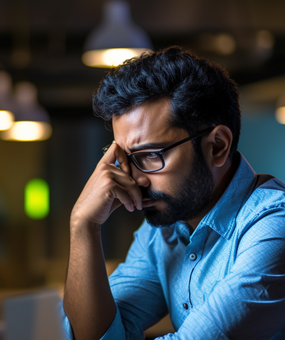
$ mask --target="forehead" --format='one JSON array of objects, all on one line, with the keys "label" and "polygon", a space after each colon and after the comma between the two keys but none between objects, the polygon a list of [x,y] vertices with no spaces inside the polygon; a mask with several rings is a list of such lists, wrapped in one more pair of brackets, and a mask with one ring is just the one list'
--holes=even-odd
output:
[{"label": "forehead", "polygon": [[158,142],[162,142],[170,138],[177,129],[173,128],[170,123],[171,113],[171,105],[169,99],[163,99],[156,101],[142,104],[134,108],[119,116],[114,116],[112,121],[113,125],[114,137],[119,146],[126,150],[130,147],[137,146],[144,143]]}]

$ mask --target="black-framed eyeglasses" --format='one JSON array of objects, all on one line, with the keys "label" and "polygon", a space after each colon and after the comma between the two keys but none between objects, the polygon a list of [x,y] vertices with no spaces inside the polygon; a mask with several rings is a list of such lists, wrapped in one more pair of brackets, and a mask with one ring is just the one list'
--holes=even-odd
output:
[{"label": "black-framed eyeglasses", "polygon": [[[146,173],[155,172],[162,170],[165,166],[165,161],[163,157],[163,154],[173,148],[193,139],[204,135],[211,132],[215,128],[213,127],[200,131],[194,135],[181,140],[173,144],[162,149],[156,150],[137,151],[137,152],[126,154],[130,161],[141,171]],[[109,145],[101,149],[104,153],[109,149]]]}]

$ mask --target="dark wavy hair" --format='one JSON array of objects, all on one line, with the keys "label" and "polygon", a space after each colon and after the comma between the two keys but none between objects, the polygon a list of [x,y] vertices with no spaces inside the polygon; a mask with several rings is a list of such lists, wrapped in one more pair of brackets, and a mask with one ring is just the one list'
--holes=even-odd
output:
[{"label": "dark wavy hair", "polygon": [[[167,97],[171,103],[173,116],[171,121],[172,125],[185,129],[190,135],[208,126],[226,125],[233,133],[233,140],[230,152],[230,160],[236,152],[240,133],[241,121],[239,102],[239,92],[236,84],[222,67],[197,56],[193,53],[185,50],[178,46],[173,46],[161,51],[143,54],[139,57],[127,60],[121,65],[111,69],[101,82],[97,92],[93,95],[93,113],[108,122],[115,115],[120,115],[132,108],[143,103]],[[193,146],[197,149],[197,139]]]}]

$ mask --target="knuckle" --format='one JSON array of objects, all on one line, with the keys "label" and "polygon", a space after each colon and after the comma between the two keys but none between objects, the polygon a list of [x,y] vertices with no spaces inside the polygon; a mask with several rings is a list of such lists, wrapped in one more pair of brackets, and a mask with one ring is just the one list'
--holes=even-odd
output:
[{"label": "knuckle", "polygon": [[108,163],[100,162],[99,164],[98,162],[97,169],[98,170],[103,171],[107,169],[109,165]]},{"label": "knuckle", "polygon": [[105,179],[105,186],[109,188],[113,187],[114,185],[114,181],[113,176],[106,176]]},{"label": "knuckle", "polygon": [[105,192],[105,196],[107,200],[113,199],[114,197],[113,193],[111,192],[113,191],[109,191],[109,190]]}]

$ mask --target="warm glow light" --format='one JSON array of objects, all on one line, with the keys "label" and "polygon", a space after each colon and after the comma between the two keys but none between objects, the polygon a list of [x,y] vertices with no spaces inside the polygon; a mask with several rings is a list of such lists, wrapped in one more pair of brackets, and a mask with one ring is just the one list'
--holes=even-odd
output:
[{"label": "warm glow light", "polygon": [[274,45],[274,38],[272,34],[269,31],[265,30],[261,30],[257,32],[256,39],[256,43],[257,47],[264,49],[272,49]]},{"label": "warm glow light", "polygon": [[25,212],[27,216],[33,219],[40,219],[44,218],[48,215],[49,211],[49,187],[46,181],[42,179],[36,178],[31,180],[26,184],[25,189],[25,197],[24,204]]},{"label": "warm glow light", "polygon": [[231,54],[235,51],[236,47],[236,43],[234,39],[231,35],[224,33],[217,35],[215,39],[215,46],[217,51],[222,54],[227,55]]},{"label": "warm glow light", "polygon": [[275,116],[276,116],[276,120],[281,124],[285,124],[285,106],[280,106],[282,107],[277,108]]},{"label": "warm glow light", "polygon": [[46,122],[23,121],[16,121],[9,130],[7,130],[2,133],[1,138],[5,140],[26,141],[46,140],[50,137],[52,133],[52,129],[50,124]]},{"label": "warm glow light", "polygon": [[12,125],[14,120],[14,116],[12,112],[10,111],[4,110],[0,110],[0,131],[8,130]]},{"label": "warm glow light", "polygon": [[113,49],[109,49],[93,50],[85,52],[82,57],[82,61],[86,66],[97,67],[106,67],[106,68],[120,65],[127,59],[134,57],[140,56],[143,52],[147,52],[147,50],[143,48],[117,48]]}]

